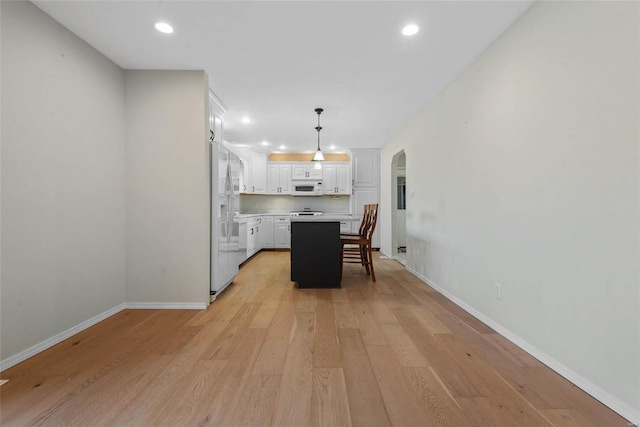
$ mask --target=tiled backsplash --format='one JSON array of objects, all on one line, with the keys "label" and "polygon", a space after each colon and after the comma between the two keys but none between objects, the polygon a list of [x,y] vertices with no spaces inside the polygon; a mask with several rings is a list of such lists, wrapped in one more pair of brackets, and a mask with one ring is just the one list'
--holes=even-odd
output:
[{"label": "tiled backsplash", "polygon": [[349,213],[350,205],[350,196],[295,197],[291,196],[240,195],[240,213],[258,213],[281,212],[298,211],[307,208],[311,210],[321,211],[329,213]]}]

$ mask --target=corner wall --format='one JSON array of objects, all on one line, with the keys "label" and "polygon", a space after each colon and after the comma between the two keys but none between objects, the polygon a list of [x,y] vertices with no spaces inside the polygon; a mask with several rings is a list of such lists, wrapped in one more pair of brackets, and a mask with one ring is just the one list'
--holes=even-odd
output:
[{"label": "corner wall", "polygon": [[0,360],[5,360],[121,305],[125,300],[125,218],[124,73],[119,67],[29,2],[1,2],[1,86],[2,92],[1,145],[1,345]]},{"label": "corner wall", "polygon": [[182,307],[205,308],[209,301],[210,278],[209,155],[208,128],[208,81],[204,71],[149,71],[127,70],[125,74],[127,203],[126,208],[126,273],[127,283],[126,300],[128,305],[143,307],[148,303],[156,307],[161,303],[185,303]]},{"label": "corner wall", "polygon": [[[579,385],[632,421],[640,422],[640,216],[639,147],[640,85],[639,4],[635,2],[537,2],[468,68],[382,149],[382,251],[391,255],[391,160],[403,148],[407,157],[407,267],[513,335],[564,370]],[[494,298],[494,283],[502,284],[502,300]]]}]

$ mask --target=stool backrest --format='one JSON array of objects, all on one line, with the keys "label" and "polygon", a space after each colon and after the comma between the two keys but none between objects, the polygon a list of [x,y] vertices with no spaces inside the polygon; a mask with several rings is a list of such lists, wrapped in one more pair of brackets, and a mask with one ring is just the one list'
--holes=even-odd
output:
[{"label": "stool backrest", "polygon": [[368,218],[368,225],[364,235],[369,240],[369,244],[371,244],[372,238],[377,222],[378,208],[378,204],[370,204],[368,210],[369,211]]},{"label": "stool backrest", "polygon": [[362,218],[358,234],[362,236],[365,236],[368,225],[370,213],[370,209],[371,205],[370,204],[366,204],[364,205],[363,214],[363,218]]}]

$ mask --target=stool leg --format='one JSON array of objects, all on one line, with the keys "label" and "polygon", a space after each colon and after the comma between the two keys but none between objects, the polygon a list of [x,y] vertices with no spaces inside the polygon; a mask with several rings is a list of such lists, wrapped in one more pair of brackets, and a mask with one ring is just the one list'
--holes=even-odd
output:
[{"label": "stool leg", "polygon": [[364,244],[361,247],[361,257],[362,263],[365,268],[367,275],[370,275],[369,261],[368,259],[367,252],[367,248]]},{"label": "stool leg", "polygon": [[373,259],[372,255],[371,246],[368,246],[369,259],[369,263],[371,272],[372,281],[374,282],[376,281],[375,276],[373,264]]}]

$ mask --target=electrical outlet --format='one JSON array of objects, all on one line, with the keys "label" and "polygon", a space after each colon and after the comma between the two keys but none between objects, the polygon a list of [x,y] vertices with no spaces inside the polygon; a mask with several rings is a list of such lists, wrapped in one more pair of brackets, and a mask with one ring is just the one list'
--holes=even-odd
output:
[{"label": "electrical outlet", "polygon": [[495,295],[496,299],[500,300],[501,298],[501,284],[499,283],[495,283]]}]

